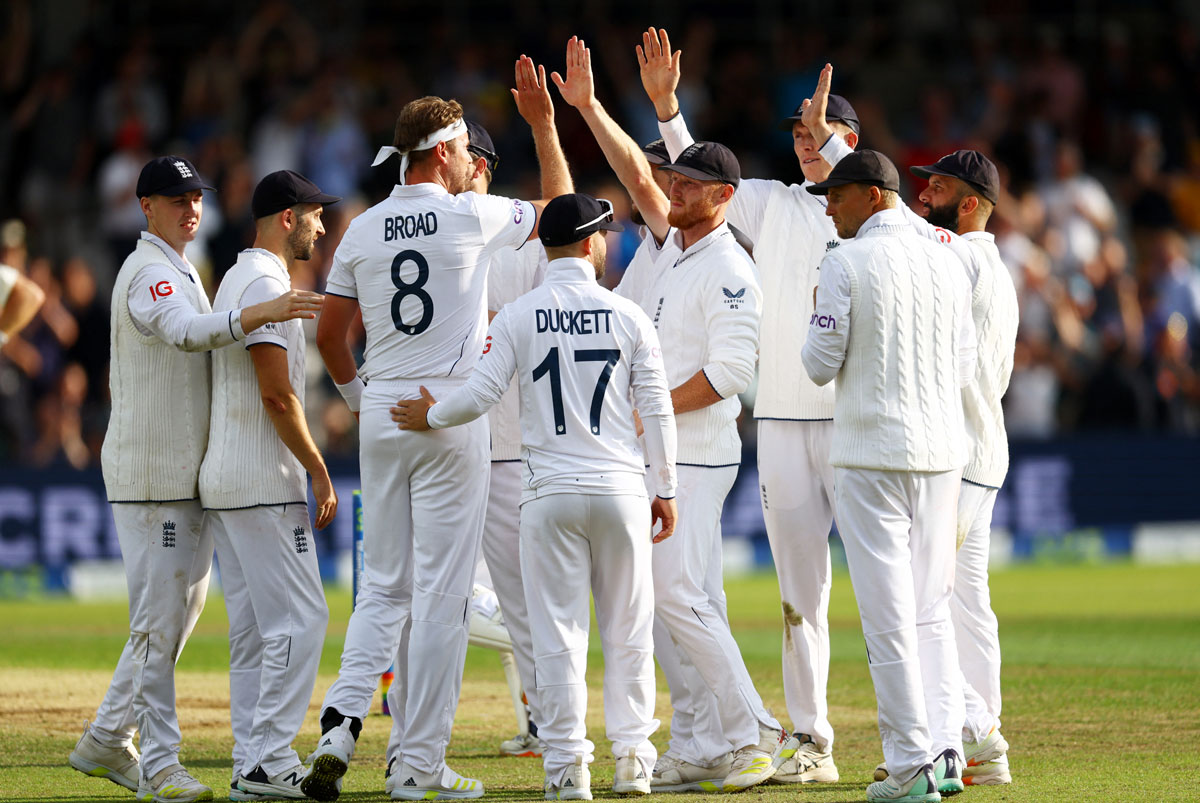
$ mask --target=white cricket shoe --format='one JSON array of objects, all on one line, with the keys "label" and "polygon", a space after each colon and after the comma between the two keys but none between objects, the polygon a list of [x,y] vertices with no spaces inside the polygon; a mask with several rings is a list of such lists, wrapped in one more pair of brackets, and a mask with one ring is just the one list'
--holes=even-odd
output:
[{"label": "white cricket shoe", "polygon": [[547,778],[544,785],[544,800],[592,800],[590,770],[584,762],[582,753],[577,753],[574,764],[567,769],[560,782],[556,784]]},{"label": "white cricket shoe", "polygon": [[340,780],[347,770],[355,749],[355,739],[350,729],[352,718],[346,717],[341,724],[323,733],[314,752],[307,759],[310,765],[309,773],[300,781],[300,788],[304,795],[313,799],[326,802],[336,800],[340,793]]},{"label": "white cricket shoe", "polygon": [[870,803],[940,803],[941,796],[937,789],[937,782],[932,764],[926,764],[918,770],[910,780],[902,784],[890,776],[884,780],[869,784],[866,793],[866,800]]},{"label": "white cricket shoe", "polygon": [[874,781],[883,781],[889,777],[889,772],[887,768],[886,762],[882,762],[876,766],[873,776]]},{"label": "white cricket shoe", "polygon": [[669,753],[660,754],[652,771],[651,784],[651,792],[719,792],[733,765],[733,755],[727,753],[715,767],[705,767],[687,762]]},{"label": "white cricket shoe", "polygon": [[808,734],[794,734],[785,740],[781,754],[781,760],[775,774],[770,779],[770,783],[836,783],[839,779],[839,774],[830,751],[820,751]]},{"label": "white cricket shoe", "polygon": [[86,720],[83,733],[69,756],[70,766],[87,775],[106,779],[137,793],[140,776],[139,756],[132,744],[117,748],[103,746],[91,733],[89,724]]},{"label": "white cricket shoe", "polygon": [[629,794],[644,795],[649,794],[651,790],[649,778],[645,766],[637,756],[635,748],[630,748],[627,756],[617,757],[615,764],[613,791],[619,794]]},{"label": "white cricket shoe", "polygon": [[787,737],[786,731],[760,726],[760,742],[733,751],[733,764],[731,770],[723,781],[722,790],[726,792],[737,792],[765,782],[775,774]]},{"label": "white cricket shoe", "polygon": [[156,774],[152,779],[141,779],[136,795],[138,801],[152,801],[156,803],[191,803],[191,801],[213,801],[213,793],[211,789],[197,780],[181,765],[175,764],[164,769]]},{"label": "white cricket shoe", "polygon": [[244,791],[238,785],[242,778],[242,775],[237,775],[231,783],[228,799],[231,801],[237,801],[241,802],[250,801],[260,801],[278,799],[271,795],[267,795]]},{"label": "white cricket shoe", "polygon": [[482,797],[485,790],[481,781],[461,776],[444,764],[440,772],[426,773],[415,769],[402,760],[396,763],[396,769],[388,779],[392,783],[389,795],[394,800],[472,799]]},{"label": "white cricket shoe", "polygon": [[999,785],[1011,783],[1012,780],[1007,757],[1008,743],[995,727],[981,742],[964,742],[965,764],[962,771],[962,779],[965,785]]},{"label": "white cricket shoe", "polygon": [[270,777],[260,765],[240,778],[238,786],[242,791],[279,798],[302,799],[307,796],[301,787],[303,780],[309,775],[309,770],[300,763],[293,767]]},{"label": "white cricket shoe", "polygon": [[541,745],[537,737],[529,733],[515,735],[512,739],[503,741],[500,746],[500,753],[507,756],[518,757],[540,757],[542,753]]}]

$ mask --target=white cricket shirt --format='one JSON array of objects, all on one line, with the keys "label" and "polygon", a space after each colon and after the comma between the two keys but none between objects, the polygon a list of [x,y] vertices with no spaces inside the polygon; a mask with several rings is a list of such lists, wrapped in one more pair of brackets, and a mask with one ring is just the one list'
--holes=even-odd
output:
[{"label": "white cricket shirt", "polygon": [[[300,320],[278,323],[268,323],[247,335],[243,346],[218,349],[213,354],[211,420],[208,445],[199,477],[201,502],[205,508],[229,510],[261,505],[304,503],[307,498],[306,471],[280,438],[264,407],[261,390],[251,354],[250,347],[281,348],[286,349],[289,379],[294,393],[304,405],[306,344]],[[275,298],[291,289],[291,282],[284,263],[274,253],[253,247],[241,252],[235,265],[225,274],[214,301],[214,311],[233,310]]]},{"label": "white cricket shirt", "polygon": [[[647,441],[658,496],[674,497],[674,422],[662,355],[653,326],[637,305],[596,284],[592,264],[582,259],[551,260],[544,284],[503,307],[492,322],[483,354],[468,382],[430,408],[427,419],[432,427],[441,428],[469,422],[499,400],[514,374],[518,377],[525,486],[521,502],[555,493],[622,494],[645,496],[643,452],[634,428],[633,409],[638,408],[647,427],[657,426],[664,437]],[[654,454],[654,443],[666,444],[662,454]]]},{"label": "white cricket shirt", "polygon": [[366,379],[398,380],[468,376],[482,345],[486,320],[485,302],[487,257],[501,246],[522,247],[536,224],[536,208],[524,201],[469,192],[452,196],[439,184],[396,185],[389,197],[352,220],[334,256],[326,292],[358,300],[366,333],[365,361],[359,373]]}]

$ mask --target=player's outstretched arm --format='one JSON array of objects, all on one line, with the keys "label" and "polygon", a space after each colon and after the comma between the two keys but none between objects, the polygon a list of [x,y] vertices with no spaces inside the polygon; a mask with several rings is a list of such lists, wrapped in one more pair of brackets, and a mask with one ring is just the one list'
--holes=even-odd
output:
[{"label": "player's outstretched arm", "polygon": [[309,432],[301,403],[290,382],[287,350],[270,343],[260,343],[250,346],[249,350],[255,370],[264,407],[279,437],[312,478],[314,495],[317,505],[315,527],[321,530],[331,522],[336,512],[338,501],[325,463]]},{"label": "player's outstretched arm", "polygon": [[669,230],[667,219],[669,201],[653,180],[649,165],[637,143],[613,121],[595,96],[590,51],[583,40],[573,36],[566,46],[566,79],[556,72],[550,75],[566,102],[580,112],[604,153],[608,162],[642,214],[653,234],[661,242]]},{"label": "player's outstretched arm", "polygon": [[241,311],[242,330],[248,333],[268,323],[285,321],[295,319],[313,319],[322,308],[323,296],[315,292],[293,289],[272,300],[247,307]]},{"label": "player's outstretched arm", "polygon": [[553,100],[550,95],[544,65],[535,65],[529,57],[522,55],[515,64],[515,86],[511,91],[520,114],[530,126],[534,136],[537,156],[541,170],[541,199],[546,202],[560,195],[574,193],[574,187],[567,162],[556,130]]},{"label": "player's outstretched arm", "polygon": [[682,50],[672,52],[667,30],[650,27],[643,35],[643,42],[635,48],[637,54],[641,79],[644,89],[655,107],[657,116],[660,121],[667,121],[680,113],[676,90],[681,76],[680,59]]}]

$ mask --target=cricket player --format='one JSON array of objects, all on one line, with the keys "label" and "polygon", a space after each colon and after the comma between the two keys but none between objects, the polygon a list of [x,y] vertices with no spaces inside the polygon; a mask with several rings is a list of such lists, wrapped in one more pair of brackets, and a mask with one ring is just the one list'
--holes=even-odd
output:
[{"label": "cricket player", "polygon": [[[750,239],[763,296],[754,418],[758,419],[757,458],[763,515],[780,588],[784,622],[783,673],[784,694],[793,732],[785,748],[788,757],[770,781],[774,783],[837,782],[840,776],[833,758],[834,729],[829,721],[827,695],[830,650],[828,622],[831,568],[828,540],[834,515],[832,466],[828,458],[833,432],[834,382],[820,388],[808,378],[796,357],[805,342],[822,257],[842,242],[825,213],[825,199],[804,191],[807,185],[824,180],[832,168],[824,136],[815,134],[805,100],[779,127],[791,133],[804,181],[800,185],[760,179],[743,179],[729,205],[726,218]],[[673,157],[693,143],[674,93],[680,78],[679,51],[672,51],[667,31],[650,28],[637,51],[643,84],[656,109],[662,135]],[[856,112],[843,97],[830,95],[819,122],[840,134],[838,145],[848,151],[857,144],[860,127]]]},{"label": "cricket player", "polygon": [[[614,123],[594,96],[590,53],[583,42],[574,37],[568,44],[566,79],[552,75],[567,102],[579,110],[616,173],[631,194],[660,248],[644,245],[651,258],[627,270],[617,291],[638,302],[655,323],[662,345],[679,435],[679,492],[681,512],[678,536],[654,551],[656,615],[655,653],[670,683],[674,713],[670,750],[656,762],[651,786],[654,791],[739,790],[767,781],[776,771],[786,734],[761,702],[728,626],[722,580],[720,518],[724,499],[733,485],[742,453],[735,420],[742,409],[737,396],[752,380],[758,340],[758,313],[762,300],[751,262],[725,223],[725,213],[740,181],[740,169],[734,154],[718,143],[697,143],[659,170],[670,175],[670,200],[657,188],[642,150]],[[706,727],[689,729],[697,714],[707,712]]]},{"label": "cricket player", "polygon": [[[315,316],[321,302],[320,294],[294,290],[245,308],[213,313],[197,272],[183,253],[194,238],[202,216],[205,184],[187,158],[168,156],[151,160],[141,170],[136,189],[148,226],[117,275],[112,302],[110,385],[112,412],[102,451],[103,474],[118,533],[128,585],[131,632],[103,702],[70,755],[71,766],[87,774],[106,778],[136,792],[140,800],[171,801],[212,800],[212,792],[178,763],[181,738],[175,707],[174,665],[203,607],[212,561],[212,534],[204,525],[197,481],[209,434],[210,366],[207,351],[234,343],[265,324]],[[140,736],[141,757],[131,744],[135,728]]]},{"label": "cricket player", "polygon": [[[992,510],[1008,469],[1008,445],[1001,402],[1011,375],[1019,311],[1011,275],[1001,260],[992,235],[985,231],[988,219],[1000,196],[999,173],[990,160],[978,151],[961,150],[945,156],[934,165],[909,167],[913,174],[930,181],[920,195],[921,216],[902,203],[901,209],[920,235],[950,247],[964,264],[972,287],[971,311],[979,342],[975,374],[963,390],[964,413],[970,444],[970,457],[964,470],[959,499],[955,584],[951,607],[964,682],[965,709],[963,781],[968,785],[992,785],[1012,782],[1006,754],[1008,744],[1000,732],[1000,655],[997,620],[991,608],[987,577]],[[852,151],[824,120],[833,67],[825,65],[808,109],[814,135],[828,144],[823,150],[834,164]],[[887,777],[886,762],[876,769],[876,781]]]},{"label": "cricket player", "polygon": [[[328,616],[309,520],[306,473],[313,477],[317,529],[327,526],[337,510],[337,501],[325,463],[309,432],[304,415],[306,342],[299,321],[266,325],[246,337],[243,348],[218,349],[213,356],[212,420],[208,446],[200,471],[200,494],[213,534],[229,622],[230,650],[230,712],[234,737],[231,799],[257,799],[260,795],[301,798],[300,783],[308,773],[291,744],[301,726],[315,682]],[[325,232],[321,219],[324,206],[338,202],[300,174],[286,170],[268,174],[255,188],[251,203],[257,238],[224,276],[213,305],[216,312],[233,309],[288,291],[296,264],[312,258],[315,242]]]},{"label": "cricket player", "polygon": [[[675,424],[659,345],[651,322],[637,305],[597,285],[605,267],[605,231],[619,231],[609,202],[578,194],[557,197],[545,208],[539,235],[551,260],[544,285],[505,306],[492,322],[479,366],[467,384],[437,402],[423,386],[420,399],[399,402],[393,413],[402,428],[420,430],[466,424],[500,401],[515,374],[520,386],[523,487],[521,495],[520,558],[532,628],[542,720],[538,734],[544,745],[545,799],[592,800],[589,768],[595,745],[585,737],[589,586],[594,595],[605,659],[605,716],[616,764],[613,791],[648,795],[656,751],[649,738],[659,724],[654,718],[653,618],[654,598],[650,563],[652,519],[662,523],[656,543],[670,536],[675,523]],[[649,469],[646,473],[634,421],[634,408],[640,412]],[[562,581],[578,577],[590,578],[590,584]],[[656,495],[647,504],[647,483]]]},{"label": "cricket player", "polygon": [[[408,697],[404,706],[391,712],[404,720],[403,740],[388,751],[400,757],[388,779],[394,799],[471,798],[484,794],[481,782],[461,777],[444,763],[461,682],[467,635],[466,618],[480,544],[488,486],[488,434],[485,420],[434,434],[398,432],[387,411],[396,398],[416,396],[422,383],[437,395],[464,384],[484,337],[486,274],[480,267],[491,252],[505,246],[518,247],[537,234],[537,216],[545,201],[529,202],[469,192],[476,169],[460,104],[432,96],[409,102],[399,114],[392,150],[401,153],[401,180],[389,197],[352,221],[335,254],[317,343],[328,369],[354,411],[360,409],[360,468],[363,485],[364,570],[355,610],[350,619],[339,676],[322,703],[322,732],[303,791],[318,800],[337,799],[337,781],[345,772],[379,675],[394,661]],[[570,189],[569,173],[558,142],[551,104],[538,103],[538,113],[523,105],[528,94],[548,95],[531,60],[518,61],[518,108],[532,125],[542,169],[558,175],[557,186]],[[368,338],[361,378],[346,339],[347,328],[360,309]]]},{"label": "cricket player", "polygon": [[800,355],[807,373],[819,386],[838,378],[832,450],[839,526],[858,603],[879,712],[883,749],[891,776],[867,787],[867,800],[918,803],[940,800],[939,790],[961,791],[962,731],[965,714],[949,601],[954,581],[954,537],[958,491],[967,454],[961,391],[974,374],[976,349],[969,282],[960,260],[950,251],[916,234],[898,207],[899,176],[893,164],[879,152],[865,150],[844,157],[825,180],[809,186],[806,191],[828,195],[828,212],[845,244],[824,257],[809,336]]}]

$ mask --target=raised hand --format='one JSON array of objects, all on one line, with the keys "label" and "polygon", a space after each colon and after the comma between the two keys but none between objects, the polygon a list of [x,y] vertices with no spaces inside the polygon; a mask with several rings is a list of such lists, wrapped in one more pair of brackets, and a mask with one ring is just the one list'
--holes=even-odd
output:
[{"label": "raised hand", "polygon": [[636,48],[642,83],[647,94],[657,107],[658,102],[674,94],[681,77],[680,61],[681,51],[671,51],[669,36],[666,30],[651,27],[642,35],[643,43]]},{"label": "raised hand", "polygon": [[425,431],[430,429],[427,419],[427,412],[437,401],[425,387],[420,387],[421,399],[398,400],[396,405],[389,409],[392,419],[398,426],[402,430]]},{"label": "raised hand", "polygon": [[592,105],[595,99],[593,77],[590,59],[590,50],[578,36],[573,36],[567,44],[566,55],[566,80],[562,78],[558,72],[552,72],[551,78],[560,91],[564,99],[569,105],[580,109]]},{"label": "raised hand", "polygon": [[526,55],[522,55],[515,63],[515,87],[511,91],[521,116],[531,126],[553,122],[554,118],[553,102],[548,90],[545,67],[541,65],[535,66],[533,61]]},{"label": "raised hand", "polygon": [[832,80],[833,69],[831,64],[827,63],[820,72],[817,85],[812,98],[804,101],[802,105],[801,121],[810,131],[818,143],[824,142],[832,131],[826,120],[827,106]]}]

